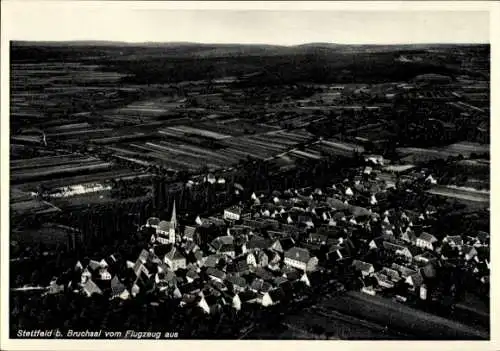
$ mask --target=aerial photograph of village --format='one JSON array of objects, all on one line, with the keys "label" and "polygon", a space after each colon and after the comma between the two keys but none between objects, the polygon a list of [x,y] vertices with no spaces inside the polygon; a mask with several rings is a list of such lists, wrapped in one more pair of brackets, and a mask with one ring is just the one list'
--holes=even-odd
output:
[{"label": "aerial photograph of village", "polygon": [[103,39],[73,41],[10,40],[10,135],[9,338],[131,339],[490,340],[490,45],[485,43],[340,44],[335,42],[309,42],[298,45],[178,42],[128,42]]}]

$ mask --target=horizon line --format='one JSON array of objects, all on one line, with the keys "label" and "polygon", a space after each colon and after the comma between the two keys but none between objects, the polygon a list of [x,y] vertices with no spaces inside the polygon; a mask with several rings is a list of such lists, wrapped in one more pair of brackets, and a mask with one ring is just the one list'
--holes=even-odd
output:
[{"label": "horizon line", "polygon": [[117,40],[95,39],[78,39],[56,40],[41,40],[19,39],[9,39],[10,43],[16,42],[33,43],[83,43],[88,42],[103,43],[110,43],[134,45],[145,44],[183,44],[206,45],[251,45],[255,46],[259,45],[263,46],[292,47],[308,45],[327,45],[362,46],[367,45],[380,46],[425,45],[491,45],[490,41],[472,42],[451,42],[447,41],[439,42],[428,42],[384,43],[355,43],[333,42],[324,42],[320,41],[316,42],[313,41],[294,44],[285,44],[261,43],[255,42],[251,43],[239,42],[208,42],[186,41],[133,41]]}]

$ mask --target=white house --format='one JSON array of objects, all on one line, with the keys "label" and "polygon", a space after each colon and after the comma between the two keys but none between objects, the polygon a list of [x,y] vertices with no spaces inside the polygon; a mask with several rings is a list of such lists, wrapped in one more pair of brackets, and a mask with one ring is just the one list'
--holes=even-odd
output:
[{"label": "white house", "polygon": [[224,210],[224,214],[223,218],[227,220],[239,221],[241,217],[241,208],[237,206],[233,206]]},{"label": "white house", "polygon": [[289,266],[305,271],[313,271],[317,268],[318,260],[316,257],[312,257],[307,249],[296,247],[294,247],[289,250],[285,252],[284,259],[284,263]]},{"label": "white house", "polygon": [[437,238],[432,235],[428,233],[424,232],[416,239],[416,246],[430,250],[434,250],[434,244],[438,241]]}]

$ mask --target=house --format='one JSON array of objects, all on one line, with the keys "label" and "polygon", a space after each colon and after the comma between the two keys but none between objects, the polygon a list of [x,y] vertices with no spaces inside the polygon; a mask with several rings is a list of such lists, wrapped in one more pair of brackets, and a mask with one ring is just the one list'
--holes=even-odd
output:
[{"label": "house", "polygon": [[247,242],[242,246],[242,253],[246,253],[250,251],[260,250],[264,250],[272,247],[273,244],[271,240],[259,237],[253,237]]},{"label": "house", "polygon": [[323,245],[327,244],[328,240],[328,236],[327,236],[323,234],[315,233],[310,233],[306,241],[309,243]]},{"label": "house", "polygon": [[246,290],[248,286],[247,282],[246,281],[243,277],[235,275],[227,275],[226,278],[225,282],[231,287],[234,292],[241,292]]},{"label": "house", "polygon": [[257,292],[266,292],[270,291],[273,287],[269,282],[267,282],[260,278],[255,278],[252,282],[249,287],[250,290]]},{"label": "house", "polygon": [[111,274],[110,273],[107,268],[101,268],[99,272],[100,278],[102,280],[111,280],[112,278]]},{"label": "house", "polygon": [[53,278],[50,283],[49,286],[48,294],[55,294],[60,293],[64,291],[64,284],[60,284],[60,280],[62,279]]},{"label": "house", "polygon": [[363,277],[368,276],[374,273],[375,271],[374,267],[372,264],[358,260],[353,260],[352,265],[352,266],[357,272],[361,272],[361,273]]},{"label": "house", "polygon": [[421,300],[426,300],[427,298],[428,293],[428,289],[425,283],[420,286],[419,292],[419,296]]},{"label": "house", "polygon": [[220,282],[217,280],[213,279],[206,285],[209,286],[212,294],[218,294],[222,292],[228,291],[228,289],[224,283]]},{"label": "house", "polygon": [[98,294],[100,295],[102,294],[102,290],[98,287],[92,279],[88,279],[82,286],[83,292],[89,297],[90,297],[94,294]]},{"label": "house", "polygon": [[111,281],[111,286],[112,298],[119,298],[123,300],[127,300],[130,296],[130,294],[123,283],[121,283],[117,276],[116,277],[115,275]]},{"label": "house", "polygon": [[461,247],[464,243],[462,237],[459,235],[455,235],[453,236],[447,236],[441,241],[445,244],[447,244],[452,248],[461,248]]},{"label": "house", "polygon": [[374,296],[376,295],[376,291],[371,287],[367,287],[365,286],[361,288],[361,292],[362,292],[369,295]]},{"label": "house", "polygon": [[226,255],[235,258],[234,237],[232,236],[221,236],[216,238],[210,243],[210,247],[211,251],[217,254]]},{"label": "house", "polygon": [[406,277],[405,282],[410,285],[410,290],[413,291],[419,291],[420,287],[424,282],[424,281],[423,277],[420,272],[415,272]]},{"label": "house", "polygon": [[477,238],[482,245],[489,245],[490,238],[490,234],[486,232],[482,231],[478,231],[477,236]]},{"label": "house", "polygon": [[258,267],[266,267],[269,263],[269,257],[264,251],[260,250],[259,251],[251,252],[247,255],[247,261],[248,265]]},{"label": "house", "polygon": [[208,267],[214,268],[220,264],[223,258],[223,255],[213,254],[215,255],[211,255],[204,257],[203,258],[203,266]]},{"label": "house", "polygon": [[225,209],[224,212],[223,218],[227,220],[234,221],[239,221],[241,217],[242,211],[242,209],[238,206],[232,206],[232,207]]},{"label": "house", "polygon": [[381,272],[376,272],[374,275],[378,285],[382,288],[389,289],[394,287],[394,282],[387,276]]},{"label": "house", "polygon": [[254,272],[255,276],[262,279],[266,281],[271,281],[275,278],[275,274],[271,271],[265,268],[257,267]]},{"label": "house", "polygon": [[282,259],[281,255],[275,251],[267,250],[268,261],[268,265],[267,268],[272,270],[275,271],[279,270]]},{"label": "house", "polygon": [[200,247],[192,241],[187,241],[183,246],[184,250],[186,254],[191,254],[189,253],[195,252],[200,250]]},{"label": "house", "polygon": [[391,266],[392,269],[397,271],[400,273],[401,277],[405,279],[409,276],[415,273],[416,273],[416,271],[403,265],[400,265],[396,263],[393,263]]},{"label": "house", "polygon": [[398,272],[398,271],[395,270],[387,267],[383,267],[381,271],[381,272],[393,282],[397,282],[402,279],[401,278]]},{"label": "house", "polygon": [[278,304],[284,298],[284,294],[281,289],[275,289],[275,290],[268,292],[264,293],[261,298],[261,302],[262,306],[266,307]]},{"label": "house", "polygon": [[434,250],[434,246],[437,241],[438,241],[437,238],[430,234],[426,232],[424,232],[417,238],[416,242],[416,246],[426,249],[430,250]]},{"label": "house", "polygon": [[411,228],[410,227],[406,227],[408,228],[401,234],[401,240],[402,240],[411,244],[416,244],[417,238],[415,234]]},{"label": "house", "polygon": [[256,292],[249,290],[248,290],[239,294],[240,299],[242,303],[255,303],[259,302],[259,296]]},{"label": "house", "polygon": [[437,259],[431,252],[427,251],[426,251],[421,254],[414,256],[413,260],[416,262],[423,264],[426,264],[435,262]]},{"label": "house", "polygon": [[186,268],[186,258],[178,248],[174,247],[172,247],[172,248],[164,257],[164,263],[166,264],[174,271],[181,268],[184,269]]},{"label": "house", "polygon": [[197,271],[192,269],[191,269],[186,272],[186,279],[188,283],[190,283],[200,278],[200,277]]},{"label": "house", "polygon": [[351,256],[351,251],[352,249],[350,245],[345,245],[343,240],[338,243],[340,244],[330,246],[327,253],[326,254],[326,259],[331,262],[333,261],[338,262],[346,260],[350,258]]},{"label": "house", "polygon": [[167,288],[168,287],[172,287],[177,285],[177,278],[174,272],[172,271],[167,271],[163,272],[160,272],[156,274],[155,275],[155,282],[159,287],[163,287]]},{"label": "house", "polygon": [[272,244],[271,249],[276,251],[282,253],[290,249],[295,246],[295,241],[290,237],[285,237],[287,238],[282,238],[277,240]]},{"label": "house", "polygon": [[192,226],[185,226],[184,229],[183,235],[183,239],[190,241],[194,241],[197,228]]},{"label": "house", "polygon": [[218,269],[209,267],[206,271],[207,275],[212,279],[213,279],[222,283],[225,279],[226,277],[226,273]]},{"label": "house", "polygon": [[249,266],[248,255],[247,257],[243,256],[240,256],[236,258],[228,265],[227,270],[227,272],[229,272],[233,273],[237,275],[241,275],[245,274],[249,272]]},{"label": "house", "polygon": [[101,267],[100,263],[99,262],[94,260],[90,260],[87,267],[91,272],[92,273],[94,273],[98,271]]},{"label": "house", "polygon": [[296,247],[294,247],[289,250],[285,252],[284,259],[284,263],[289,266],[302,270],[307,271],[314,271],[317,267],[318,263],[318,259],[310,255],[309,251],[307,249]]},{"label": "house", "polygon": [[227,305],[228,304],[237,311],[241,310],[241,307],[242,303],[238,293],[232,292],[224,292],[222,295],[223,303]]},{"label": "house", "polygon": [[400,245],[386,241],[384,241],[383,244],[384,249],[393,254],[403,258],[404,259],[409,262],[411,262],[413,255],[409,248],[405,246],[401,245]]},{"label": "house", "polygon": [[200,294],[199,298],[198,299],[197,306],[201,308],[205,314],[210,314],[211,310],[211,308],[208,303],[203,294]]},{"label": "house", "polygon": [[153,227],[151,228],[157,229],[159,225],[160,221],[160,219],[155,217],[150,217],[146,222],[146,226],[149,227]]},{"label": "house", "polygon": [[468,261],[474,258],[478,253],[477,249],[473,246],[468,245],[464,245],[462,248],[462,253],[465,259],[466,260]]}]

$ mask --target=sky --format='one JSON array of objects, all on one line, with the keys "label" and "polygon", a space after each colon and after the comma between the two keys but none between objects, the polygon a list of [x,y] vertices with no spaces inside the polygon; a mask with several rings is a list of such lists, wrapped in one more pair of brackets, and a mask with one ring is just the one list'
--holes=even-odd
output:
[{"label": "sky", "polygon": [[418,43],[489,43],[489,13],[485,11],[432,11],[422,10],[410,11],[392,10],[364,11],[358,7],[353,11],[348,9],[338,10],[311,10],[305,11],[275,10],[214,10],[148,9],[144,7],[122,6],[64,6],[32,6],[14,7],[9,15],[12,20],[5,25],[12,40],[62,41],[73,40],[102,40],[136,42],[174,42],[183,41],[209,43],[242,43],[292,45],[314,42],[325,42],[349,44],[395,44]]}]

